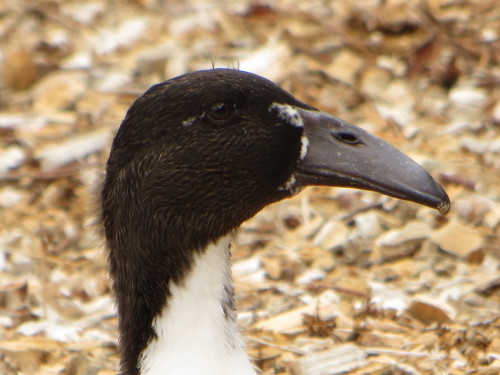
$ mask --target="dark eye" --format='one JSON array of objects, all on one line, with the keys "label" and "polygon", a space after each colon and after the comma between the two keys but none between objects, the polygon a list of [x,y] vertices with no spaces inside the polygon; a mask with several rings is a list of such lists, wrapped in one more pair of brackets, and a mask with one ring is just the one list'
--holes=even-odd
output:
[{"label": "dark eye", "polygon": [[223,120],[227,120],[234,112],[234,107],[226,104],[224,103],[218,103],[210,108],[207,112],[208,117],[213,120],[219,121]]},{"label": "dark eye", "polygon": [[354,134],[349,132],[341,131],[337,131],[332,133],[334,137],[342,142],[350,145],[363,144],[363,142]]}]

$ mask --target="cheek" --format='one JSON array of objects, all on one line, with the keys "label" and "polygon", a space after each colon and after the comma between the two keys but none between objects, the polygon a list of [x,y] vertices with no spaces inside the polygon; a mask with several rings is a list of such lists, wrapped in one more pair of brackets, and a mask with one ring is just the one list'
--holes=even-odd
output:
[{"label": "cheek", "polygon": [[235,127],[225,127],[224,132],[224,137],[217,137],[213,134],[207,134],[206,145],[200,145],[201,150],[197,152],[193,149],[192,152],[199,155],[200,159],[205,160],[204,164],[227,170],[237,178],[246,173],[253,179],[265,180],[264,184],[272,184],[276,187],[286,182],[290,177],[292,171],[299,159],[307,154],[308,141],[303,135],[302,129],[279,123],[265,124],[261,123],[257,125],[253,123]]},{"label": "cheek", "polygon": [[307,154],[308,141],[303,134],[302,129],[293,128],[287,127],[280,135],[274,145],[273,150],[279,160],[279,165],[277,165],[277,169],[287,169],[290,171],[296,164],[299,160]]}]

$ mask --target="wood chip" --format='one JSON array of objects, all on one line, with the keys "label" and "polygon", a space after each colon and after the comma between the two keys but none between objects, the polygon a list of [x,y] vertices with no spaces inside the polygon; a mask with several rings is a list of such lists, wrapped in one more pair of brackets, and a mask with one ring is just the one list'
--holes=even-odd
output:
[{"label": "wood chip", "polygon": [[346,373],[366,365],[366,354],[363,350],[352,344],[345,344],[325,351],[309,354],[295,362],[291,364],[292,368],[292,374],[297,375],[322,375],[327,374],[332,375]]},{"label": "wood chip", "polygon": [[271,318],[262,321],[256,324],[255,328],[283,334],[296,334],[302,332],[305,328],[303,322],[304,315],[318,315],[320,319],[325,320],[331,319],[337,315],[338,311],[338,307],[334,305],[319,306],[313,303],[312,304],[287,311]]},{"label": "wood chip", "polygon": [[73,162],[79,161],[84,157],[90,154],[103,150],[108,144],[110,137],[109,131],[106,129],[101,129],[84,134],[80,134],[71,138],[67,138],[64,142],[46,146],[36,151],[35,156],[40,162],[42,166],[42,170],[52,170]]},{"label": "wood chip", "polygon": [[426,238],[430,235],[431,229],[426,223],[413,221],[408,223],[401,229],[397,229],[385,232],[385,233],[377,238],[375,242],[376,246],[397,246],[409,241]]},{"label": "wood chip", "polygon": [[416,298],[412,300],[408,308],[408,310],[414,317],[427,324],[436,323],[446,323],[450,322],[454,318],[456,314],[450,306],[438,300],[433,300],[428,297],[424,298]]},{"label": "wood chip", "polygon": [[473,252],[479,249],[483,244],[483,236],[476,230],[470,227],[464,225],[456,221],[451,221],[447,224],[438,230],[432,232],[430,239],[444,250],[461,258],[465,259]]}]

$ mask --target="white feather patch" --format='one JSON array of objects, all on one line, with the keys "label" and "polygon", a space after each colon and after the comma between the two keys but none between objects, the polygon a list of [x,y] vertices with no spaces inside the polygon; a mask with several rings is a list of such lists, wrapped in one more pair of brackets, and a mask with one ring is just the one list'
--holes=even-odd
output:
[{"label": "white feather patch", "polygon": [[205,116],[205,112],[204,112],[199,116],[194,116],[187,119],[182,122],[182,125],[186,127],[188,127],[192,125],[195,121],[204,117]]},{"label": "white feather patch", "polygon": [[172,282],[170,286],[171,295],[167,307],[155,318],[153,326],[158,338],[151,341],[142,354],[140,360],[140,375],[162,375],[166,374],[185,375],[252,375],[256,374],[245,352],[244,345],[235,322],[225,316],[222,302],[226,300],[231,281],[229,253],[230,236],[226,236],[214,244],[209,245],[205,251],[195,256],[193,267],[188,276],[178,285]]},{"label": "white feather patch", "polygon": [[304,126],[304,121],[298,110],[292,106],[285,104],[278,103],[274,102],[269,106],[269,112],[276,110],[279,118],[280,118],[288,123],[293,126],[301,128]]},{"label": "white feather patch", "polygon": [[308,138],[304,135],[301,138],[301,142],[300,159],[303,160],[307,154],[308,150],[309,142]]}]

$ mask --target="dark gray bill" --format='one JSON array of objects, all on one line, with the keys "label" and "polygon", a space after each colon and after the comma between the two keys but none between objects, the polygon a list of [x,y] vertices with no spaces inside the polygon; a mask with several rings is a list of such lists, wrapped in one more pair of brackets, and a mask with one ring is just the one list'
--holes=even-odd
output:
[{"label": "dark gray bill", "polygon": [[443,189],[423,168],[410,158],[386,142],[347,122],[323,112],[310,111],[297,108],[304,121],[304,133],[302,158],[297,165],[296,176],[297,184],[301,186],[318,185],[348,187],[376,191],[389,196],[418,203],[437,209],[443,214],[448,213],[450,206],[449,197]]}]

